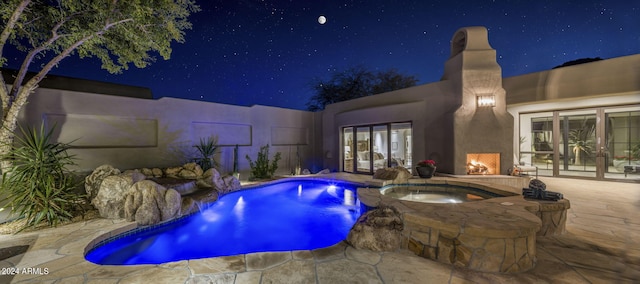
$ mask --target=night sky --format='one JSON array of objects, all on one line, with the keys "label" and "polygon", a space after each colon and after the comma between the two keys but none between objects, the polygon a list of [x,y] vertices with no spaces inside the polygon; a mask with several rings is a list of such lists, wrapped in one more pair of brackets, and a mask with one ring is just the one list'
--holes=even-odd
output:
[{"label": "night sky", "polygon": [[[247,106],[256,104],[306,110],[306,103],[313,93],[310,84],[314,78],[328,78],[334,72],[361,65],[373,70],[386,70],[393,68],[404,74],[417,76],[419,85],[439,81],[443,72],[443,67],[450,54],[450,39],[460,27],[481,25],[488,28],[490,45],[497,50],[498,61],[505,77],[546,70],[571,60],[589,57],[611,58],[640,53],[640,0],[592,1],[588,0],[512,1],[502,0],[415,1],[395,0],[320,1],[200,0],[202,11],[189,17],[194,29],[187,31],[185,44],[174,43],[171,60],[161,60],[144,69],[133,67],[119,75],[111,75],[94,59],[66,58],[52,74],[149,87],[155,98],[174,97]],[[322,15],[326,17],[326,23],[320,24],[317,18]]]}]

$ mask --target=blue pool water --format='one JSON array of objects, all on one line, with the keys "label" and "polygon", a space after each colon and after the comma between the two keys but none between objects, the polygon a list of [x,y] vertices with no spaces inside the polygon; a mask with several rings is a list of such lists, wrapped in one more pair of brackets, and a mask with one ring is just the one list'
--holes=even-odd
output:
[{"label": "blue pool water", "polygon": [[205,209],[198,213],[173,223],[156,227],[152,229],[123,234],[91,250],[86,256],[87,260],[97,264],[122,265],[145,264],[156,264],[181,260],[234,255],[257,252],[303,250],[308,250],[331,246],[345,239],[350,229],[360,215],[360,207],[356,197],[356,185],[317,180],[291,180],[235,192],[225,195]]}]

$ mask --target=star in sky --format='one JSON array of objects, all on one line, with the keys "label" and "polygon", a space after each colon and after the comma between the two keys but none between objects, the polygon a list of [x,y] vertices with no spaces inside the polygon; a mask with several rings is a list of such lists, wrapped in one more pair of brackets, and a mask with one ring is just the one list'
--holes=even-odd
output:
[{"label": "star in sky", "polygon": [[[131,69],[119,75],[112,75],[100,69],[98,60],[66,58],[54,74],[147,87],[151,88],[155,98],[174,97],[247,106],[257,104],[306,110],[306,103],[313,94],[310,85],[314,78],[327,78],[334,72],[361,65],[373,70],[386,70],[393,68],[404,74],[417,76],[420,85],[440,80],[445,62],[450,55],[450,39],[459,28],[469,26],[484,26],[488,28],[490,45],[497,51],[497,59],[506,77],[547,70],[568,61],[590,57],[610,58],[640,53],[640,2],[624,0],[513,1],[505,0],[481,1],[364,0],[342,1],[285,1],[243,0],[239,1],[205,0],[197,2],[203,10],[190,17],[194,29],[187,31],[185,44],[174,44],[171,59],[166,61],[160,59],[145,69]],[[321,14],[328,20],[323,25],[317,21]]]}]

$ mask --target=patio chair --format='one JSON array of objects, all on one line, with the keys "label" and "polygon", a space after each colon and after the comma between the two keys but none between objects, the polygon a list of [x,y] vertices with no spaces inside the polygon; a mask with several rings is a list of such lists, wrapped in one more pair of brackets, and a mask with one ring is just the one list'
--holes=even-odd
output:
[{"label": "patio chair", "polygon": [[535,177],[537,180],[538,176],[538,167],[532,164],[527,165],[527,164],[521,161],[518,161],[517,157],[514,156],[514,160],[515,162],[513,167],[512,172],[517,172],[517,176],[522,176],[524,172],[525,173],[535,172]]}]

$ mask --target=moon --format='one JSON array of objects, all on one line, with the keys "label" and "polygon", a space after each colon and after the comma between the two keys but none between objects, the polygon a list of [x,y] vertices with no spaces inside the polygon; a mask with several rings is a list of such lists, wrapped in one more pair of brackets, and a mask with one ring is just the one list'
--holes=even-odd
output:
[{"label": "moon", "polygon": [[318,17],[318,23],[322,25],[326,23],[327,21],[326,17],[322,15]]}]

